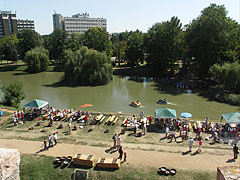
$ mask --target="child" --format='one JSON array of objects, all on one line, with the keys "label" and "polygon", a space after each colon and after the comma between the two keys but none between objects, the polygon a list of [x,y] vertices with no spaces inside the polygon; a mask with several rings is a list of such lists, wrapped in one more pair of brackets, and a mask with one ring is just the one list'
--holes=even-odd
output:
[{"label": "child", "polygon": [[44,149],[47,149],[47,141],[45,137],[44,142]]},{"label": "child", "polygon": [[125,150],[124,155],[124,162],[126,162],[127,156],[127,152]]}]

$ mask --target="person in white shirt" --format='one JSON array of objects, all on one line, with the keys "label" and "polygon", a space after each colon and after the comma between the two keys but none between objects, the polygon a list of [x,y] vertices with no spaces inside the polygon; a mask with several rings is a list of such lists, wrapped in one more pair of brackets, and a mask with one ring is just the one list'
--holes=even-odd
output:
[{"label": "person in white shirt", "polygon": [[189,152],[192,152],[192,146],[194,142],[193,138],[190,138],[189,143]]}]

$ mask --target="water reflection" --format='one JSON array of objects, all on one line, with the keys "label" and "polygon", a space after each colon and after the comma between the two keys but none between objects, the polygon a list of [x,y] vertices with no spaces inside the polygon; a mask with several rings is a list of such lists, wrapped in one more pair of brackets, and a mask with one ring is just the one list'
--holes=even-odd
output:
[{"label": "water reflection", "polygon": [[[56,84],[60,82],[64,72],[46,72],[35,74],[15,75],[16,71],[0,72],[0,86],[6,83],[17,80],[23,82],[26,94],[26,98],[22,103],[23,105],[34,99],[42,99],[48,101],[50,105],[59,108],[77,108],[82,104],[91,104],[95,105],[84,109],[87,110],[92,111],[115,112],[122,111],[123,113],[138,114],[142,111],[144,111],[146,115],[153,115],[156,109],[166,107],[175,109],[178,115],[182,112],[189,112],[193,114],[193,118],[200,119],[207,117],[211,119],[219,119],[222,113],[236,112],[239,111],[238,106],[232,106],[211,101],[200,96],[199,97],[197,92],[190,95],[185,93],[180,89],[173,85],[165,84],[157,81],[153,78],[142,77],[114,76],[114,80],[107,85],[91,87],[87,86],[71,87]],[[134,101],[139,99],[144,107],[134,108],[129,106],[129,102]],[[155,103],[160,99],[166,99],[172,104],[163,105]]]}]

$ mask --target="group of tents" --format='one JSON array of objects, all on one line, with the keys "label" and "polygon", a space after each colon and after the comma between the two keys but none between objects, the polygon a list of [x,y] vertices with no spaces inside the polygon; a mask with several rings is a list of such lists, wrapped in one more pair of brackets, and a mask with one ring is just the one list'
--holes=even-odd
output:
[{"label": "group of tents", "polygon": [[[161,109],[156,109],[155,112],[155,117],[158,118],[171,118],[175,119],[177,117],[176,112],[176,110],[168,108],[159,108]],[[223,119],[228,123],[240,124],[240,113],[236,112],[234,112],[232,113],[223,114],[221,115],[221,119],[220,121],[224,120]],[[181,113],[181,117],[186,118],[190,118],[193,116],[189,113],[183,112],[185,113]]]},{"label": "group of tents", "polygon": [[[168,108],[160,108],[155,110],[155,117],[158,118],[171,118],[175,119],[177,117],[176,112],[176,110]],[[220,122],[221,121],[224,119],[226,122],[231,123],[240,124],[240,113],[236,112],[232,113],[223,114],[222,113]],[[39,109],[46,106],[49,106],[49,103],[46,101],[36,99],[30,102],[23,106],[26,108],[34,108]],[[192,116],[190,113],[184,112],[182,114],[181,112],[181,117],[186,118],[191,118]]]}]

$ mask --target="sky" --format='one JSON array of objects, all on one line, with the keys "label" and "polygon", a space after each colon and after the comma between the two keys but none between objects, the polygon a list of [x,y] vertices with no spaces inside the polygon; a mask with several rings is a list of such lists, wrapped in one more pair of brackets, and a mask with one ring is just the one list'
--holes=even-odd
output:
[{"label": "sky", "polygon": [[35,24],[35,30],[42,35],[49,34],[53,31],[53,25],[52,14],[55,12],[69,17],[78,13],[89,12],[90,17],[101,18],[107,18],[107,30],[109,33],[129,31],[138,29],[143,32],[147,32],[155,23],[169,20],[173,16],[177,16],[181,21],[183,25],[187,24],[200,15],[201,11],[212,3],[215,3],[219,5],[225,5],[228,12],[228,16],[237,21],[238,23],[240,20],[240,0],[0,0],[0,10],[11,10],[14,14],[16,10],[17,19],[27,19],[34,20]]}]

